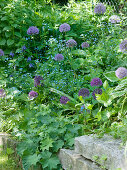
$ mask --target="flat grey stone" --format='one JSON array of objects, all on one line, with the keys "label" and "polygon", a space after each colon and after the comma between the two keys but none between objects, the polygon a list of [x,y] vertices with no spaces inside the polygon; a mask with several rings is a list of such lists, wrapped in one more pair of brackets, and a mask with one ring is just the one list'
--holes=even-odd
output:
[{"label": "flat grey stone", "polygon": [[101,168],[97,165],[91,161],[86,159],[81,156],[79,156],[81,155],[76,153],[72,150],[66,149],[61,149],[59,153],[59,158],[61,162],[62,166],[64,170],[101,170]]},{"label": "flat grey stone", "polygon": [[3,148],[5,144],[5,142],[6,144],[9,136],[9,135],[5,133],[0,132],[0,150],[3,150]]},{"label": "flat grey stone", "polygon": [[[92,135],[86,135],[79,137],[75,138],[75,152],[79,153],[80,154],[84,157],[98,163],[103,167],[104,167],[109,170],[116,170],[117,168],[121,168],[122,170],[122,167],[125,163],[125,154],[127,159],[127,153],[125,153],[125,149],[125,148],[121,146],[122,141],[121,140],[117,140],[110,136],[106,135],[105,134],[103,138],[98,138]],[[105,159],[102,158],[105,157]],[[97,157],[97,161],[96,159]],[[127,166],[126,169],[127,170]]]}]

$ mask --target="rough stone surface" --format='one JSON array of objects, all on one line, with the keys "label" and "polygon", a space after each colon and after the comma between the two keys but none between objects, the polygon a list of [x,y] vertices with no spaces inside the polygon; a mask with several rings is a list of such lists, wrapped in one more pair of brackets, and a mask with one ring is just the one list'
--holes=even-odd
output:
[{"label": "rough stone surface", "polygon": [[3,149],[8,140],[9,136],[8,134],[4,133],[0,133],[0,150],[4,150]]},{"label": "rough stone surface", "polygon": [[59,154],[59,158],[61,162],[62,166],[64,170],[101,170],[101,168],[91,161],[86,159],[81,156],[79,156],[81,155],[76,153],[72,150],[66,149],[61,149]]},{"label": "rough stone surface", "polygon": [[[121,146],[121,140],[117,140],[111,137],[111,136],[106,135],[105,134],[103,138],[96,138],[95,136],[91,135],[89,136],[85,135],[80,137],[75,138],[75,152],[80,153],[82,156],[95,162],[98,162],[96,161],[95,160],[95,156],[98,157],[99,163],[100,165],[105,166],[106,169],[111,170],[117,170],[115,169],[120,168],[123,170],[125,170],[121,167],[125,164],[125,154],[127,159],[127,153],[125,153],[125,149],[125,148]],[[106,160],[105,161],[101,159],[104,155],[106,158]],[[127,170],[127,166],[126,169]]]}]

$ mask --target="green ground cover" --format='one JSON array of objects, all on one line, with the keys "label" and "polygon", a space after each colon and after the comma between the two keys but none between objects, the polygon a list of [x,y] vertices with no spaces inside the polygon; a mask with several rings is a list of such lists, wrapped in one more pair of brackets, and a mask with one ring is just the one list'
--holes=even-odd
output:
[{"label": "green ground cover", "polygon": [[1,151],[0,152],[0,169],[3,170],[23,170],[21,169],[23,168],[19,167],[19,160],[15,157],[14,152],[11,148],[7,148],[7,150]]},{"label": "green ground cover", "polygon": [[71,1],[65,6],[60,6],[56,4],[52,4],[51,1],[5,0],[0,0],[0,18],[1,22],[0,27],[0,93],[0,131],[5,131],[14,136],[19,142],[17,148],[17,152],[22,159],[23,169],[28,170],[32,167],[41,166],[44,170],[61,169],[60,161],[57,156],[60,148],[73,148],[74,141],[74,137],[86,134],[96,134],[100,137],[106,133],[117,138],[121,138],[124,145],[127,140],[127,43],[126,31],[127,19],[126,13],[127,11],[127,3],[124,1],[120,1],[119,8],[106,2],[102,4],[98,1],[94,1],[90,0],[77,2]]}]

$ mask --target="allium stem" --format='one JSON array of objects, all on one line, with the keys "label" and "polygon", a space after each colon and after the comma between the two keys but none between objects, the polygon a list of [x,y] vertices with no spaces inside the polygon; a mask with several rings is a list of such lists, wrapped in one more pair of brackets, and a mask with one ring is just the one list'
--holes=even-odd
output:
[{"label": "allium stem", "polygon": [[37,57],[37,52],[35,39],[34,37],[34,44],[36,57]]}]

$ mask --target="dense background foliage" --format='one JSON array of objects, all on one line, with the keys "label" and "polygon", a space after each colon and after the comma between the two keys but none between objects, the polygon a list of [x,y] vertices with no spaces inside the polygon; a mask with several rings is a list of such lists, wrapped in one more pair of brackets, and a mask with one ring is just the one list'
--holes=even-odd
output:
[{"label": "dense background foliage", "polygon": [[[127,128],[127,80],[126,76],[121,79],[116,76],[115,72],[119,67],[123,67],[127,68],[127,53],[120,50],[119,44],[126,39],[126,15],[127,3],[124,1],[115,4],[109,5],[109,1],[105,1],[106,10],[105,14],[97,15],[93,12],[96,5],[95,1],[69,1],[70,3],[65,2],[66,6],[59,6],[56,1],[36,1],[22,0],[14,1],[0,1],[0,48],[4,51],[4,55],[0,55],[0,88],[5,90],[5,95],[2,96],[2,90],[0,92],[0,130],[9,132],[20,141],[17,147],[18,153],[22,159],[24,169],[27,170],[31,167],[41,166],[44,169],[60,169],[61,165],[57,156],[60,148],[72,148],[75,136],[94,133],[101,137],[106,133],[122,139],[124,144],[127,140],[126,132]],[[59,26],[64,23],[70,24],[71,30],[65,33],[59,31]],[[34,35],[26,34],[30,26],[35,26],[39,29],[39,33]],[[114,24],[110,22],[111,15],[119,15],[121,22]],[[73,39],[77,42],[77,46],[69,48],[65,45],[69,39]],[[102,80],[100,87],[92,86],[91,82],[94,78],[98,78]],[[86,88],[90,91],[88,96],[79,95],[79,91],[83,88]],[[56,54],[63,54],[64,60],[55,60]],[[101,95],[93,93],[97,87],[101,89]],[[69,102],[61,102],[61,96],[66,96]],[[90,45],[82,49],[81,44],[85,41]],[[35,97],[31,98],[31,91],[36,92]],[[39,80],[36,76],[42,77]]]}]

